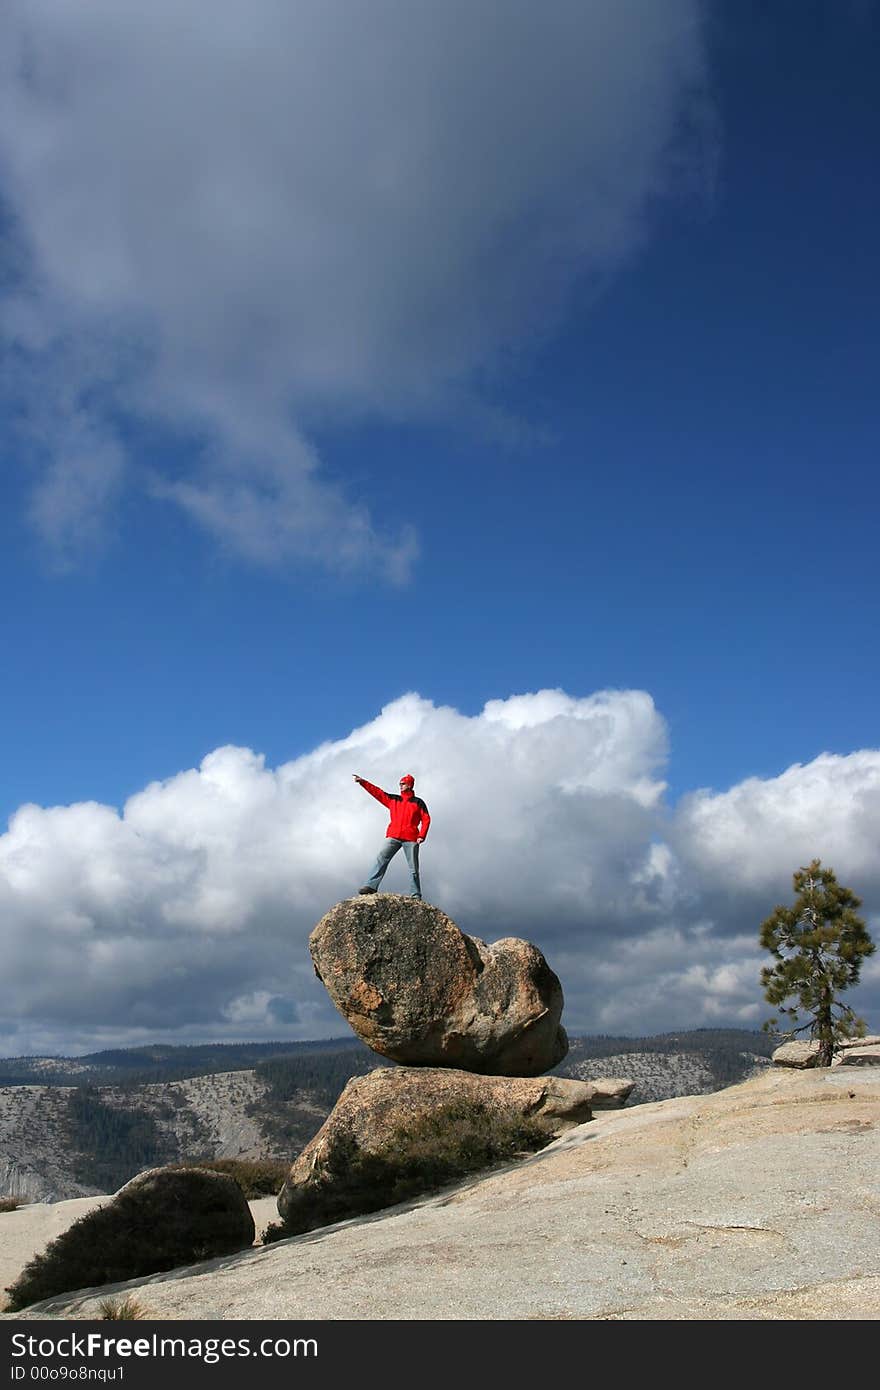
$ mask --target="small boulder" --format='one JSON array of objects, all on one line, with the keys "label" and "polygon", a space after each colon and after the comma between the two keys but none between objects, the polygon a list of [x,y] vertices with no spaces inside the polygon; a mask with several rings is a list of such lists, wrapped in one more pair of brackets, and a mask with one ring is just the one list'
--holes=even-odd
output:
[{"label": "small boulder", "polygon": [[625,1104],[635,1086],[635,1080],[623,1078],[610,1077],[597,1079],[583,1083],[588,1089],[587,1101],[593,1110],[622,1108]]},{"label": "small boulder", "polygon": [[567,1036],[560,1024],[563,1002],[561,984],[538,948],[521,939],[507,938],[490,945],[464,934],[440,909],[421,901],[393,893],[347,899],[330,910],[313,929],[309,944],[315,969],[335,1004],[359,1037],[379,1055],[409,1065],[453,1067],[481,1074],[534,1077],[556,1066],[568,1052]]},{"label": "small boulder", "polygon": [[802,1069],[816,1066],[819,1053],[819,1043],[800,1041],[790,1041],[775,1049],[771,1056],[771,1060],[774,1065]]},{"label": "small boulder", "polygon": [[230,1175],[199,1168],[174,1167],[145,1170],[120,1189],[109,1203],[88,1213],[73,1224],[30,1261],[9,1290],[8,1312],[61,1293],[119,1282],[233,1253],[254,1244],[255,1228],[251,1210],[240,1186]]},{"label": "small boulder", "polygon": [[[873,1065],[875,1056],[880,1063],[880,1035],[868,1035],[861,1037],[853,1037],[841,1040],[837,1045],[832,1065]],[[771,1060],[774,1065],[801,1068],[813,1067],[817,1065],[820,1048],[816,1040],[794,1041],[783,1044],[772,1053]]]},{"label": "small boulder", "polygon": [[448,1068],[382,1068],[349,1081],[328,1119],[293,1164],[276,1203],[289,1235],[381,1208],[523,1152],[541,1148],[555,1136],[590,1119],[590,1083],[555,1077],[529,1078],[486,1077]]},{"label": "small boulder", "polygon": [[853,1040],[855,1045],[848,1046],[835,1056],[833,1065],[856,1066],[880,1066],[880,1038],[865,1038],[860,1040]]}]

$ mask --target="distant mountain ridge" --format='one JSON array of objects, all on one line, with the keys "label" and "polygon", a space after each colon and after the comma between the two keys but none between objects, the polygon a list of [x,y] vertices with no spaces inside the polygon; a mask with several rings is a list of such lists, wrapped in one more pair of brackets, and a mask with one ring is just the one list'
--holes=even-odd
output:
[{"label": "distant mountain ridge", "polygon": [[260,1043],[220,1043],[187,1045],[153,1044],[130,1048],[104,1050],[74,1057],[34,1056],[0,1058],[0,1086],[40,1083],[47,1085],[81,1085],[91,1080],[98,1084],[140,1083],[172,1080],[249,1068],[278,1055],[334,1054],[361,1051],[367,1056],[374,1055],[354,1037],[299,1042],[283,1040]]},{"label": "distant mountain ridge", "polygon": [[[0,1086],[31,1084],[57,1085],[110,1084],[167,1081],[248,1068],[275,1057],[334,1056],[344,1052],[375,1059],[377,1055],[352,1035],[322,1040],[195,1044],[191,1045],[153,1044],[129,1048],[103,1050],[74,1057],[32,1056],[0,1058]],[[700,1028],[647,1036],[615,1035],[570,1035],[568,1056],[552,1074],[565,1074],[572,1058],[610,1058],[619,1054],[688,1052],[734,1058],[744,1049],[768,1058],[776,1044],[760,1031]]]},{"label": "distant mountain ridge", "polygon": [[588,1081],[613,1075],[631,1078],[636,1082],[627,1104],[632,1105],[672,1098],[676,1096],[709,1093],[739,1083],[769,1065],[771,1055],[778,1042],[762,1032],[731,1029],[697,1029],[645,1037],[587,1036],[571,1038],[568,1055],[554,1073]]},{"label": "distant mountain ridge", "polygon": [[[102,1051],[73,1058],[0,1058],[0,1194],[26,1201],[51,1201],[113,1191],[142,1169],[176,1161],[226,1157],[294,1159],[318,1130],[350,1077],[382,1066],[384,1061],[357,1039],[350,1037],[316,1041],[150,1046]],[[629,1105],[720,1090],[768,1066],[773,1044],[766,1034],[743,1030],[698,1029],[648,1037],[571,1037],[568,1055],[552,1074],[587,1080],[615,1075],[636,1080]]]}]

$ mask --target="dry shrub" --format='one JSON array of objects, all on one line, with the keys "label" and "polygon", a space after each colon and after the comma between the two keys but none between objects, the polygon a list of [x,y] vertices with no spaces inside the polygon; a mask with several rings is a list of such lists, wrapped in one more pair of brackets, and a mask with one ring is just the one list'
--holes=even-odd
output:
[{"label": "dry shrub", "polygon": [[10,1295],[7,1311],[15,1312],[33,1303],[70,1291],[113,1284],[191,1264],[247,1248],[253,1241],[254,1225],[244,1196],[231,1178],[191,1169],[151,1169],[135,1178],[107,1204],[80,1217],[29,1262],[6,1292]]},{"label": "dry shrub", "polygon": [[328,1157],[325,1180],[296,1189],[284,1220],[262,1233],[263,1245],[355,1215],[374,1211],[438,1188],[499,1163],[543,1148],[553,1138],[538,1122],[500,1111],[478,1101],[462,1100],[449,1103],[389,1131],[378,1148],[367,1152],[352,1138],[337,1138]]},{"label": "dry shrub", "polygon": [[280,1240],[285,1239],[296,1233],[288,1228],[284,1221],[279,1221],[268,1224],[261,1233],[260,1243],[265,1246]]},{"label": "dry shrub", "polygon": [[229,1175],[237,1182],[248,1200],[277,1195],[284,1182],[289,1170],[289,1164],[279,1160],[257,1160],[234,1158],[222,1158],[213,1160],[201,1160],[177,1166],[196,1167]]},{"label": "dry shrub", "polygon": [[145,1320],[149,1315],[145,1308],[130,1294],[121,1299],[108,1298],[101,1301],[99,1308],[101,1320]]}]

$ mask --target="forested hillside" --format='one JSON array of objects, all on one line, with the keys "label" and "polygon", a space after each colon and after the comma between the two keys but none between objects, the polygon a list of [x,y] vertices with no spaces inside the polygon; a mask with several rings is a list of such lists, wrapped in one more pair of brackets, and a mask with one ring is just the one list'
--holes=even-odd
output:
[{"label": "forested hillside", "polygon": [[[156,1046],[100,1052],[76,1058],[17,1058],[0,1060],[0,1194],[44,1201],[115,1189],[144,1168],[182,1160],[235,1157],[293,1159],[318,1130],[350,1077],[388,1064],[354,1037],[302,1043],[216,1044],[188,1047]],[[590,1080],[613,1075],[636,1081],[629,1104],[717,1090],[739,1081],[767,1062],[773,1045],[766,1035],[747,1030],[701,1030],[647,1037],[572,1037],[568,1055],[553,1074]]]}]

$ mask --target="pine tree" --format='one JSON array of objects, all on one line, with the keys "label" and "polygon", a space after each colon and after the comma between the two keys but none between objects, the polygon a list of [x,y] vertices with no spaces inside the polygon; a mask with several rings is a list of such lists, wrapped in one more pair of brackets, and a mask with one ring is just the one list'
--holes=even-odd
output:
[{"label": "pine tree", "polygon": [[[760,927],[760,942],[776,959],[776,965],[762,969],[761,980],[767,1000],[791,1020],[792,1027],[784,1033],[789,1038],[809,1027],[811,1038],[819,1043],[818,1065],[829,1066],[843,1039],[864,1034],[865,1026],[850,1007],[839,1002],[836,995],[858,981],[862,961],[876,950],[863,920],[855,914],[862,901],[838,882],[833,871],[817,859],[793,874],[793,886],[797,896],[792,907],[778,906]],[[779,1017],[771,1018],[764,1026],[765,1030],[778,1032]],[[807,1022],[797,1025],[798,1014],[807,1015]],[[797,1004],[786,1006],[787,999],[795,999]]]}]

